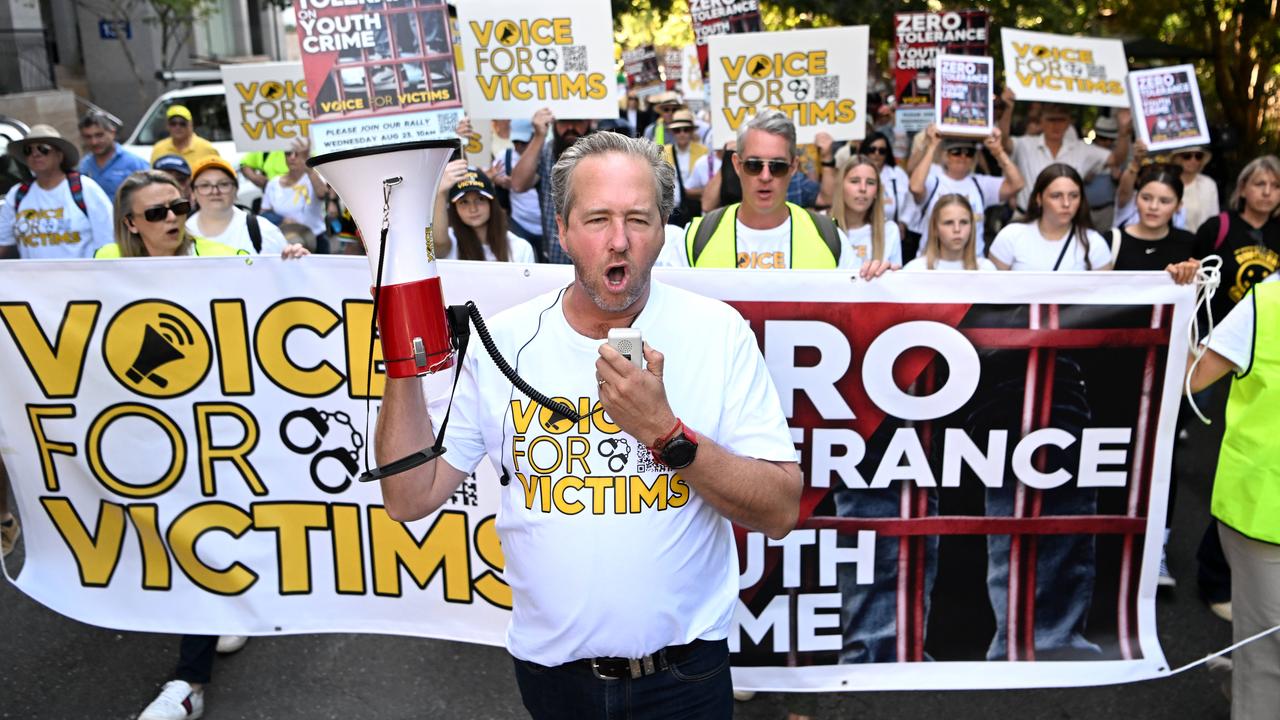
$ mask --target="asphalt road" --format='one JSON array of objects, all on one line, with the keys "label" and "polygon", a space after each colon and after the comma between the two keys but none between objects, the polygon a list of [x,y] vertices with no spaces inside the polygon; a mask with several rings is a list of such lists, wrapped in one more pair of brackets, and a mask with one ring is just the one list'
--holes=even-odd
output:
[{"label": "asphalt road", "polygon": [[[240,653],[217,660],[214,682],[206,692],[206,717],[214,719],[431,718],[524,718],[509,659],[503,649],[441,641],[366,635],[311,635],[253,639]],[[53,613],[5,583],[0,583],[0,718],[99,718],[103,720],[134,719],[168,677],[177,658],[177,636],[119,632],[84,625]],[[818,718],[965,720],[997,718],[1141,720],[1172,717],[1200,720],[1227,720],[1230,710],[1217,678],[1201,667],[1171,678],[1135,684],[1089,688],[1022,691],[855,693],[820,697]],[[1169,562],[1181,586],[1158,601],[1160,635],[1166,655],[1175,668],[1231,643],[1229,625],[1213,617],[1195,593],[1195,551],[1206,523],[1211,475],[1221,425],[1195,428],[1174,469],[1179,487]],[[763,693],[750,702],[737,703],[737,718],[786,718],[787,695]],[[21,547],[9,559],[10,572],[16,572],[22,561]]]}]

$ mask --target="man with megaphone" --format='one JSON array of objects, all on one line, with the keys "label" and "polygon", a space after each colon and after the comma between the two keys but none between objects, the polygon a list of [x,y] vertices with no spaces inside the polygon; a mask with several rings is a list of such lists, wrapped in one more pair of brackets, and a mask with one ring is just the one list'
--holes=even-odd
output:
[{"label": "man with megaphone", "polygon": [[[456,391],[448,454],[381,480],[386,510],[395,520],[412,521],[438,510],[485,457],[500,468],[504,483],[497,525],[506,559],[504,578],[513,591],[513,612],[507,638],[524,704],[534,718],[597,717],[608,707],[634,718],[730,718],[733,710],[727,638],[738,593],[738,566],[731,522],[779,539],[797,522],[802,477],[781,404],[749,325],[728,305],[650,280],[673,204],[673,170],[653,143],[607,132],[587,135],[562,153],[551,174],[560,246],[576,267],[573,284],[505,311],[490,322],[492,341],[531,384],[593,411],[574,422],[536,404],[512,386],[492,360],[478,353],[465,357]],[[379,463],[401,458],[436,440],[419,379],[388,376],[375,442]],[[621,327],[630,339],[605,341]]]}]

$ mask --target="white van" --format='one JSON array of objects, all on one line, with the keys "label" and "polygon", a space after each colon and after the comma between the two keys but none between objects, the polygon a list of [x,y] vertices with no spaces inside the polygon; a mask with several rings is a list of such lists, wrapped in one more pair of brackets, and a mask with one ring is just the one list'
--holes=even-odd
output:
[{"label": "white van", "polygon": [[[165,113],[171,105],[184,105],[192,114],[195,133],[211,142],[222,157],[238,169],[243,154],[237,151],[232,137],[227,108],[224,86],[219,83],[196,85],[166,92],[157,99],[143,116],[123,146],[128,151],[150,163],[152,148],[155,143],[168,136]],[[262,194],[260,189],[241,175],[237,202],[247,207]]]}]

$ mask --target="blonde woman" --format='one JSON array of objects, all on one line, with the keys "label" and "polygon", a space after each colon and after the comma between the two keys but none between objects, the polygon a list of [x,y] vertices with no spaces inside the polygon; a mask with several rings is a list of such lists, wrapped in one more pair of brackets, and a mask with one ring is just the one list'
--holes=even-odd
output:
[{"label": "blonde woman", "polygon": [[937,270],[971,270],[996,271],[996,267],[990,260],[977,256],[976,224],[973,210],[966,195],[946,194],[937,201],[927,227],[924,253],[911,261],[903,269],[908,271]]},{"label": "blonde woman", "polygon": [[862,262],[873,260],[887,261],[891,266],[900,267],[902,263],[902,244],[897,224],[885,220],[883,205],[884,199],[879,170],[869,157],[855,154],[841,164],[837,173],[839,184],[832,200],[831,215],[851,251]]}]

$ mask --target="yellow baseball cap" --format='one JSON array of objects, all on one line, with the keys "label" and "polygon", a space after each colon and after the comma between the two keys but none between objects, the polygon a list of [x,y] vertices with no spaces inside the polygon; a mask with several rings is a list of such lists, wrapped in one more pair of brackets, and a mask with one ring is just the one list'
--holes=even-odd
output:
[{"label": "yellow baseball cap", "polygon": [[238,179],[236,171],[226,160],[218,156],[210,156],[197,163],[192,170],[190,179],[193,184],[202,173],[209,170],[216,169],[221,170],[229,176],[233,181],[238,183]]},{"label": "yellow baseball cap", "polygon": [[171,105],[166,111],[166,119],[174,117],[180,117],[185,119],[189,122],[192,122],[192,115],[189,109],[182,105]]}]

